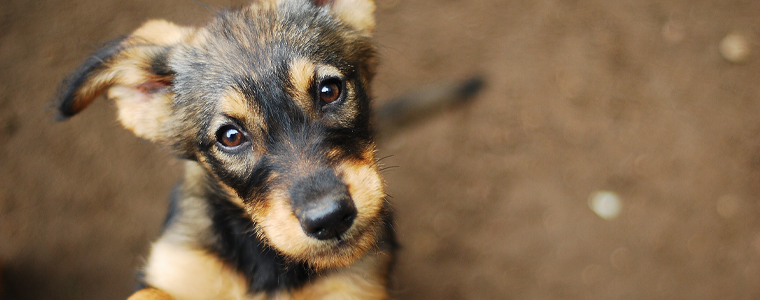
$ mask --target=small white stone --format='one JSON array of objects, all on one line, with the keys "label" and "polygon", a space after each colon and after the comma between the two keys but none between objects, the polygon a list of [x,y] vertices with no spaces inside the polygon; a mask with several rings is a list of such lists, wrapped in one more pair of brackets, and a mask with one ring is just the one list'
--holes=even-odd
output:
[{"label": "small white stone", "polygon": [[735,63],[743,63],[747,61],[750,56],[751,50],[750,43],[747,38],[743,34],[736,32],[727,35],[727,36],[722,39],[719,45],[719,51],[723,58],[730,62]]},{"label": "small white stone", "polygon": [[620,213],[622,208],[622,204],[617,194],[613,192],[609,191],[596,191],[590,196],[589,201],[589,206],[597,215],[606,220],[611,220],[616,218]]}]

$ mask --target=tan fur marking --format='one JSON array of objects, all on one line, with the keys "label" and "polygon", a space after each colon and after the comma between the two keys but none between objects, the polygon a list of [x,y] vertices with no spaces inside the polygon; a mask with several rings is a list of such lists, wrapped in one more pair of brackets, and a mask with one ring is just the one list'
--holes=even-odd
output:
[{"label": "tan fur marking", "polygon": [[314,117],[316,105],[314,100],[312,91],[310,90],[311,84],[315,74],[315,65],[310,61],[304,58],[300,58],[292,62],[289,71],[291,84],[293,85],[293,89],[291,92],[291,96],[295,101],[307,115]]},{"label": "tan fur marking", "polygon": [[223,188],[228,195],[231,195],[231,198],[232,202],[242,208],[245,208],[243,199],[240,198],[237,193],[233,188],[226,186],[228,185],[223,185]]},{"label": "tan fur marking", "polygon": [[[382,180],[378,173],[374,164],[343,162],[337,169],[343,180],[348,186],[350,194],[359,213],[357,215],[352,228],[362,228],[366,230],[379,230],[380,226],[377,222],[378,216],[381,212],[384,205],[385,198],[385,194]],[[373,243],[373,240],[364,240],[363,243]],[[365,244],[360,247],[370,247],[372,244]]]},{"label": "tan fur marking", "polygon": [[175,44],[186,41],[190,35],[196,31],[196,29],[191,27],[183,27],[167,21],[165,20],[150,20],[145,23],[132,34],[131,37],[152,44],[166,46]]},{"label": "tan fur marking", "polygon": [[209,35],[209,34],[206,28],[200,28],[193,34],[188,37],[187,44],[192,46],[199,47],[208,43]]},{"label": "tan fur marking", "polygon": [[337,158],[343,153],[341,149],[337,148],[332,148],[327,152],[326,157],[330,159],[335,159]]},{"label": "tan fur marking", "polygon": [[242,299],[248,289],[245,278],[227,266],[216,257],[203,251],[188,248],[163,241],[160,241],[153,245],[152,251],[145,270],[147,284],[164,291],[179,300],[223,299]]},{"label": "tan fur marking", "polygon": [[105,73],[98,74],[88,79],[74,94],[75,101],[72,105],[72,110],[75,112],[79,112],[85,108],[104,92],[106,87],[107,87],[113,84],[115,73],[106,71]]},{"label": "tan fur marking", "polygon": [[131,295],[127,300],[175,300],[175,298],[168,294],[164,292],[154,288],[145,288]]},{"label": "tan fur marking", "polygon": [[307,252],[310,244],[315,244],[317,241],[308,237],[303,231],[297,218],[292,211],[289,198],[286,191],[277,190],[273,192],[268,200],[269,206],[268,211],[257,220],[264,231],[265,237],[272,243],[274,247],[286,254],[302,259],[301,254]]},{"label": "tan fur marking", "polygon": [[354,264],[336,272],[317,279],[311,284],[293,292],[290,299],[297,300],[322,299],[356,299],[373,300],[388,299],[389,296],[386,290],[386,279],[387,267],[390,262],[390,258],[389,254],[370,251]]},{"label": "tan fur marking", "polygon": [[375,10],[375,3],[371,0],[335,0],[332,9],[335,14],[344,22],[363,32],[365,34],[369,34],[374,30],[375,24],[374,12]]},{"label": "tan fur marking", "polygon": [[219,105],[221,111],[230,116],[240,120],[245,121],[251,113],[252,107],[239,92],[235,91],[230,91],[223,96],[220,100]]},{"label": "tan fur marking", "polygon": [[316,66],[316,69],[319,77],[325,78],[326,77],[338,77],[342,76],[342,74],[339,69],[331,65],[327,65],[321,64]]},{"label": "tan fur marking", "polygon": [[374,165],[374,164],[353,163],[347,162],[341,165],[338,169],[344,181],[349,187],[349,192],[354,200],[355,204],[359,210],[367,210],[368,214],[372,216],[379,212],[382,207],[383,202],[377,200],[385,198],[382,181]]},{"label": "tan fur marking", "polygon": [[250,134],[254,135],[254,138],[258,138],[261,132],[259,129],[266,131],[267,127],[260,112],[256,106],[249,103],[245,96],[236,90],[230,90],[223,95],[219,102],[219,109],[224,113],[242,122],[244,122],[248,129],[251,130]]},{"label": "tan fur marking", "polygon": [[[146,271],[146,282],[156,288],[142,290],[132,296],[129,300],[198,300],[205,299],[232,300],[252,300],[267,299],[290,300],[339,299],[362,299],[377,300],[390,298],[385,288],[386,284],[387,267],[391,258],[387,253],[370,251],[350,266],[326,273],[299,289],[290,291],[283,291],[270,295],[265,293],[249,294],[244,278],[217,258],[202,251],[192,249],[163,241],[159,241],[153,247]],[[149,298],[153,295],[160,298]]]},{"label": "tan fur marking", "polygon": [[165,135],[162,129],[162,125],[170,117],[171,111],[170,105],[171,101],[171,96],[166,94],[155,97],[157,99],[150,99],[151,95],[147,95],[132,87],[116,86],[110,89],[108,93],[108,97],[115,100],[118,108],[118,118],[125,128],[133,132],[138,136],[154,141],[161,140]]}]

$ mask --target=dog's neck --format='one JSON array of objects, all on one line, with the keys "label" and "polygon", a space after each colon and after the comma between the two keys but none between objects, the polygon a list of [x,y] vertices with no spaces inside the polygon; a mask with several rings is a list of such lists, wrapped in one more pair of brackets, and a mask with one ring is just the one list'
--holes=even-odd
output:
[{"label": "dog's neck", "polygon": [[276,250],[270,247],[258,238],[254,232],[254,224],[246,214],[244,210],[219,194],[209,194],[209,208],[215,241],[209,250],[215,252],[218,256],[234,266],[239,272],[243,273],[250,282],[250,291],[269,291],[289,289],[300,287],[316,274],[304,263],[294,262],[289,261]]}]

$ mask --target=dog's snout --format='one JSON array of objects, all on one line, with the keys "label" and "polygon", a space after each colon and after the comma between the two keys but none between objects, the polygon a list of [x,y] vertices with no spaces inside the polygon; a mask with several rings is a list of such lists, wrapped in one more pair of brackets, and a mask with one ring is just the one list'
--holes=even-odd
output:
[{"label": "dog's snout", "polygon": [[331,170],[322,170],[295,183],[292,187],[290,192],[294,211],[305,233],[310,236],[320,240],[326,240],[338,237],[351,227],[357,214],[357,210],[346,185],[336,177]]},{"label": "dog's snout", "polygon": [[322,240],[332,239],[339,236],[351,227],[356,216],[357,212],[349,195],[346,193],[337,197],[330,196],[317,200],[315,204],[303,211],[300,219],[302,227],[307,234],[315,238]]}]

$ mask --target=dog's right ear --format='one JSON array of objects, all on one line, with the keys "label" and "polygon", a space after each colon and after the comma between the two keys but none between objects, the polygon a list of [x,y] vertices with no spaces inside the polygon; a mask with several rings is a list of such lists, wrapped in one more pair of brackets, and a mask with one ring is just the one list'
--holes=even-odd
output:
[{"label": "dog's right ear", "polygon": [[374,0],[311,0],[314,4],[320,7],[325,6],[329,7],[331,12],[344,22],[358,30],[368,35],[373,31],[375,24],[374,12],[376,7]]},{"label": "dog's right ear", "polygon": [[124,126],[139,136],[154,141],[160,140],[166,137],[164,122],[171,116],[172,86],[174,71],[170,68],[168,58],[174,46],[188,42],[193,36],[196,30],[192,28],[181,27],[163,20],[154,20],[146,23],[126,38],[108,43],[94,54],[86,59],[63,83],[55,100],[59,113],[58,119],[65,119],[78,113],[84,109],[93,101],[104,93],[117,103],[119,119]]}]

